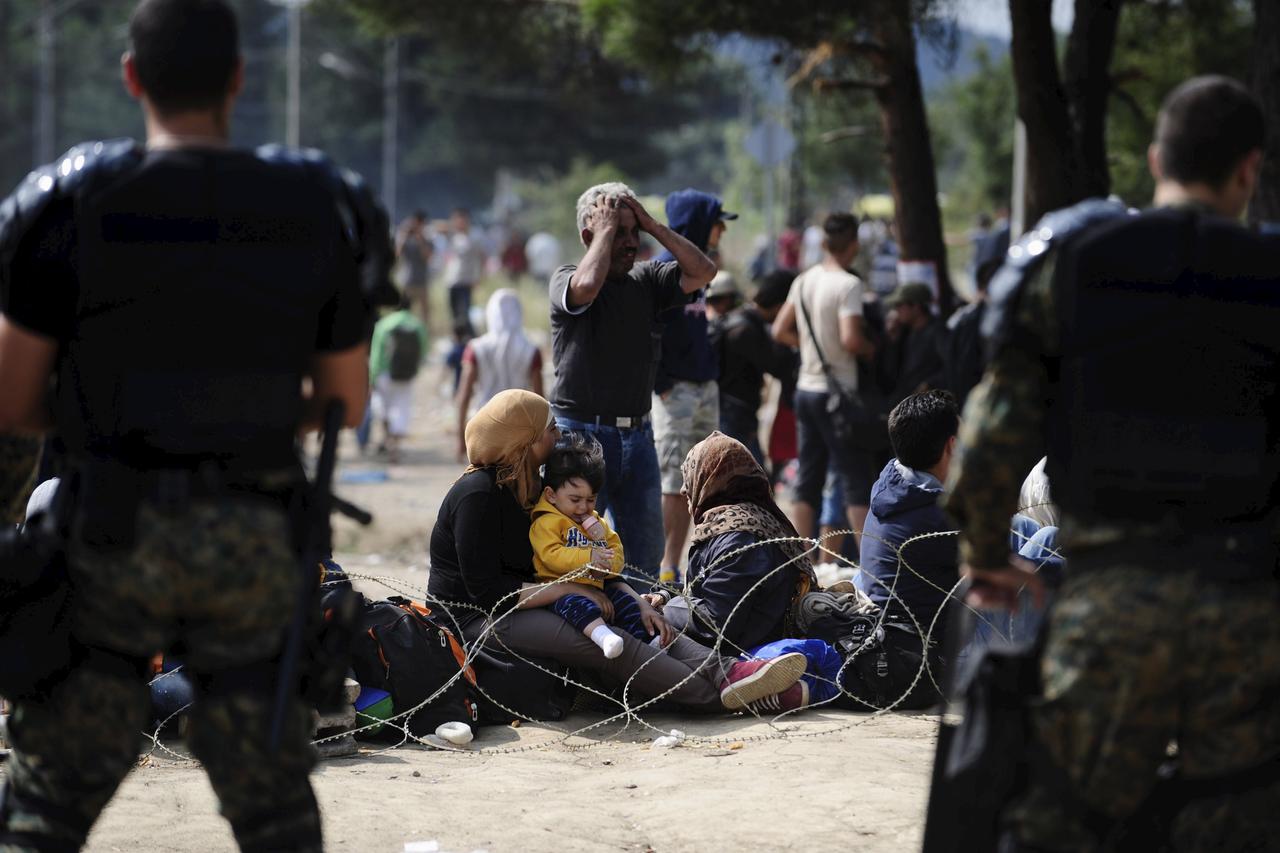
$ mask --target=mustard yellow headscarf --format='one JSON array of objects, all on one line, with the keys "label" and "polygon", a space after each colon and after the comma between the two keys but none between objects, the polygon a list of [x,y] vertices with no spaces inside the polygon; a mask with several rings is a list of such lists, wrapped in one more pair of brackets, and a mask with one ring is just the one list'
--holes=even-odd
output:
[{"label": "mustard yellow headscarf", "polygon": [[510,489],[524,508],[531,509],[536,502],[540,487],[537,465],[530,457],[531,448],[541,437],[552,420],[550,405],[543,397],[526,390],[511,389],[498,393],[482,406],[468,422],[465,429],[465,443],[469,465],[467,473],[485,468],[496,468],[497,483]]}]

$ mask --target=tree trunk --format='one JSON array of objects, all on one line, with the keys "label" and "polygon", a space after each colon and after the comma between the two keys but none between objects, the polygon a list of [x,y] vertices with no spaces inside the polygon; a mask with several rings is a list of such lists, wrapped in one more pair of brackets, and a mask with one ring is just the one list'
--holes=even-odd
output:
[{"label": "tree trunk", "polygon": [[940,308],[945,317],[956,302],[950,281],[938,197],[935,164],[916,57],[916,48],[909,3],[890,0],[878,5],[873,34],[881,48],[871,55],[872,63],[886,83],[874,89],[880,110],[886,149],[886,163],[891,182],[895,208],[895,221],[901,257],[904,261],[923,261],[935,264]]},{"label": "tree trunk", "polygon": [[1019,116],[1025,125],[1027,148],[1024,228],[1032,225],[1045,213],[1071,204],[1085,197],[1080,190],[1078,155],[1066,96],[1059,76],[1054,32],[1051,23],[1051,3],[1036,0],[1010,0],[1012,31],[1012,58]]},{"label": "tree trunk", "polygon": [[1077,190],[1081,197],[1104,196],[1110,192],[1109,171],[1106,156],[1106,116],[1111,84],[1109,72],[1123,0],[1076,0],[1073,24],[1068,41],[1063,70],[1065,90],[1069,103],[1079,169],[1079,184]]},{"label": "tree trunk", "polygon": [[[809,216],[810,206],[805,178],[808,149],[808,134],[811,112],[807,103],[807,98],[793,91],[790,95],[788,104],[792,129],[799,142],[789,162],[789,194],[786,224],[803,230]],[[787,73],[791,73],[795,70],[789,68]]]},{"label": "tree trunk", "polygon": [[1280,224],[1280,0],[1254,0],[1254,42],[1252,48],[1250,79],[1252,90],[1260,100],[1267,120],[1268,134],[1259,181],[1249,207],[1249,220],[1255,223],[1265,221]]},{"label": "tree trunk", "polygon": [[[10,78],[4,92],[0,94],[0,156],[0,162],[9,163],[21,162],[25,164],[25,157],[18,154],[20,140],[23,151],[30,151],[30,144],[18,128],[25,124],[12,120],[16,112],[17,92],[20,87],[14,79],[20,73],[12,55],[10,0],[0,0],[0,68],[8,69]],[[7,193],[12,187],[13,181],[0,179],[0,193]]]}]

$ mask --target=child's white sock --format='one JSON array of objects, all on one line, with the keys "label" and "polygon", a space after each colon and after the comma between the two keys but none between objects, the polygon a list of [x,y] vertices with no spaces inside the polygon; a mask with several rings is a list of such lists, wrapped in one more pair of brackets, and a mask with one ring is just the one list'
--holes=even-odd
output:
[{"label": "child's white sock", "polygon": [[608,625],[601,625],[593,629],[589,638],[598,645],[607,659],[613,659],[619,656],[622,652],[624,644],[622,638],[612,631]]}]

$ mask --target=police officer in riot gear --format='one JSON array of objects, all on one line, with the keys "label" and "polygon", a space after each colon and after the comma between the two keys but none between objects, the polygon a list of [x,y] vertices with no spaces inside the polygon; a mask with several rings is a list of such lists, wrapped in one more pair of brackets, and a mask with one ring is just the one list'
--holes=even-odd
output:
[{"label": "police officer in riot gear", "polygon": [[141,0],[129,23],[130,48],[123,61],[124,86],[142,105],[148,134],[145,147],[128,140],[85,144],[26,179],[0,210],[0,432],[52,432],[64,488],[70,489],[67,552],[72,597],[71,631],[80,651],[71,664],[16,702],[8,726],[13,752],[0,812],[0,847],[45,850],[76,849],[136,758],[148,711],[144,674],[155,652],[180,653],[201,694],[190,718],[189,747],[202,761],[242,850],[320,850],[320,819],[310,784],[309,713],[299,700],[288,707],[277,744],[270,735],[283,641],[300,585],[289,506],[300,489],[295,437],[320,423],[321,411],[334,400],[344,404],[346,426],[358,425],[366,402],[368,298],[362,291],[362,261],[390,254],[386,229],[357,185],[315,153],[237,151],[228,144],[228,120],[243,77],[235,16],[225,0]]},{"label": "police officer in riot gear", "polygon": [[1273,850],[1280,841],[1280,587],[1276,576],[1280,464],[1280,242],[1238,224],[1257,180],[1265,134],[1263,111],[1247,89],[1226,77],[1200,77],[1178,86],[1163,103],[1149,160],[1156,182],[1155,207],[1135,215],[1116,204],[1094,200],[1048,217],[1013,247],[992,288],[991,363],[966,410],[945,506],[962,525],[962,558],[978,604],[1009,605],[1032,578],[1008,551],[1008,529],[1020,482],[1046,446],[1053,494],[1062,514],[1060,540],[1069,575],[1055,597],[1039,671],[1043,694],[1031,703],[1030,785],[1005,813],[1003,850],[1177,849]]}]

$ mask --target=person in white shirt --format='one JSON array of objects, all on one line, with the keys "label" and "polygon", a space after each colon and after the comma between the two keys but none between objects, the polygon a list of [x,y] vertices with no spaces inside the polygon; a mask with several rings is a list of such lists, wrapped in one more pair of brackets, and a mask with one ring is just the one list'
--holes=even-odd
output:
[{"label": "person in white shirt", "polygon": [[834,393],[858,394],[858,358],[870,359],[874,354],[874,344],[867,333],[863,315],[864,282],[848,271],[859,251],[857,218],[847,213],[831,213],[824,222],[824,256],[822,262],[806,270],[796,280],[772,327],[775,339],[800,349],[801,365],[795,398],[799,464],[792,518],[801,536],[816,535],[816,516],[822,502],[822,491],[829,465],[843,488],[849,525],[859,538],[868,512],[870,490],[875,474],[875,461],[869,449],[857,447],[845,437],[837,435],[828,405]]},{"label": "person in white shirt", "polygon": [[512,388],[532,391],[542,397],[543,391],[543,360],[540,350],[524,333],[522,304],[517,291],[503,287],[493,293],[486,306],[486,333],[468,342],[462,356],[461,376],[457,396],[457,453],[460,460],[466,459],[465,430],[467,421],[486,403],[500,392]]}]

